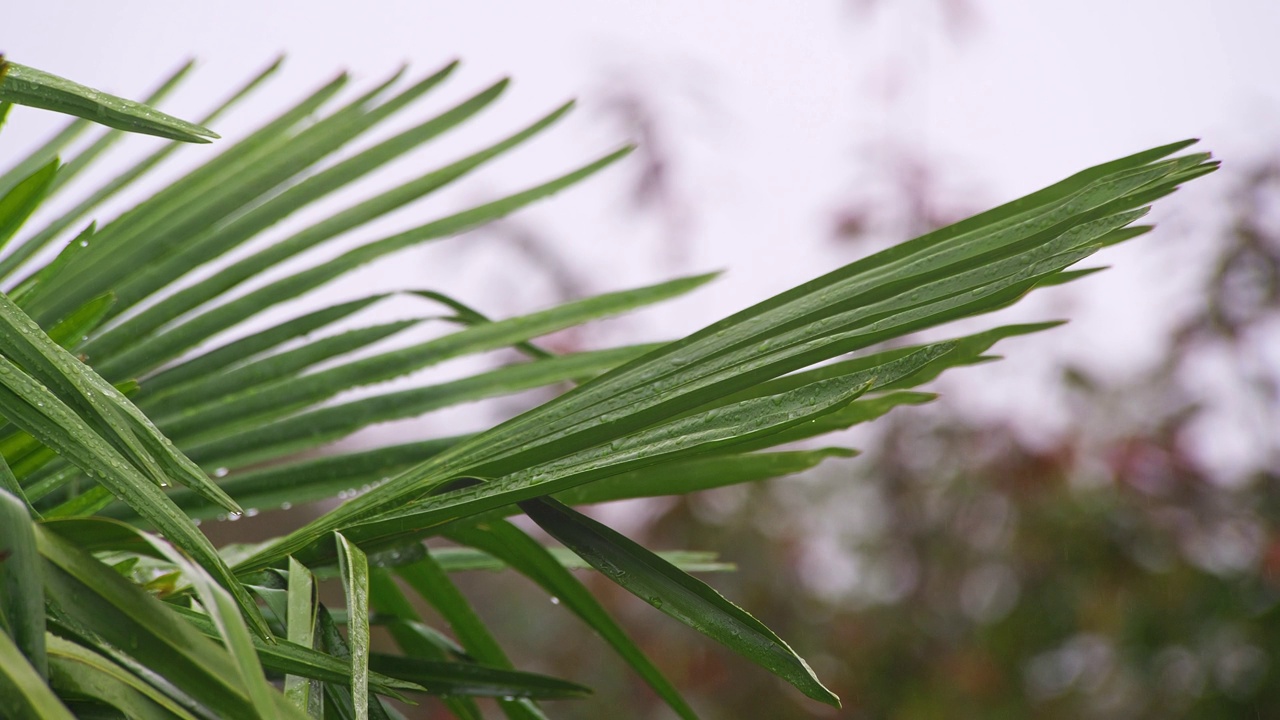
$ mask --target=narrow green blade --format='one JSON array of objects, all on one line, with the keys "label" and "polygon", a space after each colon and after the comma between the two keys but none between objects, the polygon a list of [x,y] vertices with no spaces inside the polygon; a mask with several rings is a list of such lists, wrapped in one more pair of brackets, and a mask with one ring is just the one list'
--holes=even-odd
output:
[{"label": "narrow green blade", "polygon": [[21,502],[34,517],[39,517],[35,510],[31,505],[19,482],[4,457],[0,454],[0,490],[7,493]]},{"label": "narrow green blade", "polygon": [[103,320],[115,300],[114,296],[108,293],[93,299],[48,330],[49,337],[60,346],[73,352]]},{"label": "narrow green blade", "polygon": [[235,367],[288,341],[318,330],[360,311],[385,298],[385,293],[370,296],[330,306],[295,317],[266,329],[228,343],[147,377],[142,396],[157,398],[171,392],[177,392],[187,385]]},{"label": "narrow green blade", "polygon": [[852,376],[821,381],[775,396],[753,399],[671,421],[621,439],[608,445],[589,449],[557,461],[444,494],[427,497],[347,529],[347,536],[362,542],[392,538],[407,533],[417,533],[440,524],[530,498],[542,496],[639,467],[684,458],[725,447],[731,447],[803,425],[845,406],[872,386],[864,377]]},{"label": "narrow green blade", "polygon": [[273,720],[284,717],[303,717],[303,713],[299,712],[281,714],[278,694],[265,677],[252,638],[243,618],[230,594],[216,583],[207,573],[166,542],[148,534],[142,534],[144,539],[178,569],[195,590],[197,596],[217,630],[220,638],[234,662],[242,689],[247,693],[257,717],[263,720]]},{"label": "narrow green blade", "polygon": [[[33,256],[50,244],[65,230],[101,204],[131,185],[161,163],[182,145],[171,143],[111,179],[71,209],[61,213],[42,230],[22,243],[13,253],[0,260],[0,278],[6,278]],[[201,124],[209,124],[255,89],[277,69],[281,61],[277,60],[235,92],[201,120]],[[0,188],[4,185],[0,180]]]},{"label": "narrow green blade", "polygon": [[[228,466],[242,465],[320,446],[377,423],[418,416],[447,407],[546,386],[605,371],[641,354],[653,346],[638,346],[586,352],[545,360],[515,364],[450,382],[381,395],[304,412],[263,425],[237,419],[225,429],[214,426],[204,433],[183,438],[193,458],[213,460]],[[182,438],[181,430],[170,429],[169,433]]]},{"label": "narrow green blade", "polygon": [[37,545],[45,561],[44,584],[54,620],[78,638],[90,642],[97,651],[115,659],[135,660],[217,717],[255,717],[255,712],[241,686],[239,671],[225,649],[206,638],[164,604],[48,528],[37,527]]},{"label": "narrow green blade", "polygon": [[[631,151],[627,148],[547,182],[524,191],[358,247],[328,261],[281,279],[217,307],[159,334],[130,346],[128,350],[101,363],[99,367],[105,376],[134,375],[156,367],[211,336],[284,301],[300,296],[376,259],[421,243],[454,235],[502,217],[578,183],[616,162]],[[117,342],[127,342],[133,338],[117,338]],[[91,342],[87,351],[96,353]]]},{"label": "narrow green blade", "polygon": [[[565,106],[498,143],[337,213],[222,269],[212,276],[189,287],[180,289],[131,317],[95,341],[93,351],[108,357],[136,343],[138,338],[150,335],[164,325],[210,302],[248,280],[317,245],[372,221],[453,183],[532,138],[556,122],[569,109]],[[121,372],[138,372],[125,363]]]},{"label": "narrow green blade", "polygon": [[313,365],[365,348],[422,322],[411,319],[358,328],[310,342],[302,346],[246,363],[184,386],[180,394],[170,394],[166,397],[153,397],[142,407],[162,426],[167,416],[199,416],[201,406],[233,393],[242,392],[282,379],[295,376]]},{"label": "narrow green blade", "polygon": [[[449,573],[480,570],[489,571],[501,571],[509,568],[502,560],[475,548],[463,547],[445,547],[431,550],[428,554],[429,558],[436,563],[443,572]],[[730,572],[736,570],[736,565],[717,561],[718,553],[705,551],[676,550],[659,552],[659,556],[686,572]],[[544,549],[566,569],[575,570],[592,570],[592,566],[571,551],[561,547]]]},{"label": "narrow green blade", "polygon": [[[276,637],[271,645],[256,639],[255,646],[262,666],[277,672],[307,678],[329,684],[337,684],[347,689],[352,681],[350,663],[344,659]],[[425,689],[416,683],[371,672],[369,687],[376,692],[401,699],[405,691],[421,692]],[[173,611],[206,637],[220,639],[220,633],[208,615],[176,606]],[[315,699],[312,695],[309,709],[315,707]]]},{"label": "narrow green blade", "polygon": [[0,634],[12,639],[14,648],[24,656],[42,684],[48,678],[48,667],[45,644],[45,618],[41,571],[32,522],[27,505],[16,497],[0,489]]},{"label": "narrow green blade", "polygon": [[[59,152],[89,127],[90,123],[85,120],[74,120],[42,145],[33,150],[3,173],[0,177],[0,194],[6,193],[18,183],[55,158]],[[0,120],[7,116],[12,107],[12,103],[0,101]],[[6,66],[0,56],[0,75],[2,75]]]},{"label": "narrow green blade", "polygon": [[[378,569],[371,572],[370,599],[379,616],[392,619],[381,621],[393,637],[405,656],[443,662],[452,655],[461,656],[465,651],[453,645],[453,641],[432,628],[421,623],[421,618],[386,570]],[[457,720],[482,720],[483,716],[476,702],[468,696],[452,696],[442,699]],[[525,700],[498,700],[508,718],[513,717],[505,709],[510,706],[530,702]],[[530,717],[546,720],[537,714],[530,716],[516,716],[516,720],[526,720]]]},{"label": "narrow green blade", "polygon": [[339,533],[334,533],[339,549],[338,555],[347,602],[347,612],[349,620],[347,641],[350,647],[351,674],[352,678],[351,691],[357,720],[367,720],[369,700],[370,641],[369,614],[369,571],[366,555]]},{"label": "narrow green blade", "polygon": [[[48,336],[20,309],[0,293],[0,347],[38,381],[37,386],[25,385],[37,395],[57,395],[56,399],[78,413],[76,422],[89,424],[105,440],[154,482],[162,486],[174,482],[181,483],[232,511],[240,511],[239,506],[207,477],[195,464],[173,445],[129,399],[94,371]],[[7,385],[10,376],[4,375],[0,380]],[[8,360],[0,359],[0,368],[8,364]]]},{"label": "narrow green blade", "polygon": [[[674,495],[786,476],[806,471],[831,458],[849,458],[857,453],[843,448],[825,448],[814,450],[742,454],[694,458],[612,476],[558,493],[554,498],[568,505],[592,504],[632,498]],[[851,405],[857,405],[868,402],[860,399]]]},{"label": "narrow green blade", "polygon": [[91,649],[51,634],[48,638],[51,667],[51,683],[58,692],[68,696],[93,698],[114,707],[128,718],[142,720],[199,720],[196,716],[138,676]]},{"label": "narrow green blade", "polygon": [[[429,632],[415,609],[386,570],[376,570],[371,577],[371,595],[379,614],[394,617],[386,627],[406,655],[431,660],[445,660],[449,653],[437,639],[439,635]],[[474,620],[485,639],[475,652],[467,642],[475,642],[474,627],[468,624],[461,631],[449,611],[441,610],[463,644],[453,654],[466,653],[468,657],[501,669],[514,669],[505,655],[488,634],[482,622]],[[509,720],[546,720],[531,700],[502,698],[497,703]],[[465,697],[457,699],[465,702],[448,701],[451,711],[462,720],[478,720],[483,717],[474,700]],[[456,592],[446,577],[444,582]]]},{"label": "narrow green blade", "polygon": [[[369,696],[367,706],[358,710],[355,703],[352,688],[355,681],[353,677],[351,682],[344,684],[326,683],[324,687],[326,700],[326,719],[332,710],[333,715],[341,720],[359,720],[359,714],[366,714],[372,720],[390,720],[390,716],[379,699],[374,696]],[[352,652],[350,646],[342,635],[329,612],[322,605],[319,610],[318,619],[318,629],[325,649],[329,654],[343,660],[350,672]]]},{"label": "narrow green blade", "polygon": [[[306,648],[313,648],[315,641],[316,611],[318,604],[318,598],[313,577],[308,569],[300,563],[291,559],[289,564],[288,579],[287,637],[289,641]],[[307,711],[311,705],[310,694],[313,690],[311,679],[295,675],[287,675],[285,680],[284,693],[289,702],[301,712]]]},{"label": "narrow green blade", "polygon": [[42,720],[75,720],[74,716],[59,700],[41,676],[30,664],[7,634],[0,632],[0,715],[10,718],[38,718]]},{"label": "narrow green blade", "polygon": [[370,667],[382,673],[417,682],[425,687],[433,694],[460,694],[477,697],[553,699],[579,698],[590,695],[590,689],[578,684],[546,676],[510,670],[490,668],[471,663],[445,663],[428,661],[415,658],[374,653],[370,657]]},{"label": "narrow green blade", "polygon": [[188,142],[206,143],[219,136],[203,127],[172,117],[150,107],[94,90],[54,75],[16,63],[4,62],[8,70],[0,74],[0,100],[72,115],[114,128]]},{"label": "narrow green blade", "polygon": [[650,286],[608,293],[567,303],[535,313],[471,327],[431,340],[298,377],[284,379],[271,385],[235,393],[203,407],[198,415],[165,421],[165,431],[176,438],[189,437],[197,430],[222,426],[225,422],[277,416],[312,405],[351,388],[387,380],[455,358],[501,348],[593,320],[623,313],[684,294],[704,284],[715,276],[705,275],[678,279]]},{"label": "narrow green blade", "polygon": [[[457,443],[459,438],[441,438],[341,455],[325,456],[231,474],[219,483],[225,490],[241,500],[246,508],[288,508],[314,501],[341,495],[349,495],[366,486],[370,488]],[[176,489],[169,495],[175,504],[194,518],[211,518],[224,511],[186,489]],[[126,505],[115,505],[104,513],[112,517],[133,518],[138,514]]]},{"label": "narrow green blade", "polygon": [[0,413],[75,464],[125,502],[208,571],[237,598],[246,617],[263,638],[270,635],[256,606],[205,537],[185,514],[178,510],[158,486],[146,478],[67,406],[7,360],[0,356]]},{"label": "narrow green blade", "polygon": [[53,160],[19,183],[7,193],[0,197],[0,249],[3,248],[41,204],[52,188],[59,172],[60,163],[55,157]]},{"label": "narrow green blade", "polygon": [[[67,162],[55,181],[52,191],[55,192],[87,168],[103,153],[126,134],[121,130],[113,130],[105,133],[98,139]],[[142,105],[153,106],[163,101],[182,81],[194,66],[194,60],[189,60],[161,82],[160,86],[141,101]]]},{"label": "narrow green blade", "polygon": [[536,541],[509,523],[500,520],[480,526],[453,527],[449,535],[450,539],[483,550],[500,559],[545,589],[565,607],[584,621],[629,664],[646,683],[684,720],[696,720],[697,716],[677,691],[582,584]]},{"label": "narrow green blade", "polygon": [[609,579],[666,614],[717,641],[789,682],[809,697],[835,707],[840,707],[840,699],[823,686],[806,662],[772,631],[710,587],[618,533],[554,500],[540,499],[522,503],[521,508],[542,528],[591,564]]}]

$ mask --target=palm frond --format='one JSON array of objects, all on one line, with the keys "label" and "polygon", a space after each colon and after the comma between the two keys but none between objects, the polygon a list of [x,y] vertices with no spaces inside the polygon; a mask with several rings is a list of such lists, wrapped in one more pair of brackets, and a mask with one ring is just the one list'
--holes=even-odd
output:
[{"label": "palm frond", "polygon": [[[1140,236],[1149,204],[1217,167],[1205,153],[1177,156],[1191,141],[1168,145],[1091,168],[1046,189],[848,265],[673,342],[597,349],[556,356],[534,343],[544,335],[689,294],[712,278],[700,276],[605,293],[506,319],[491,319],[468,303],[423,287],[385,288],[356,300],[333,302],[328,284],[377,258],[468,231],[571,187],[626,157],[627,147],[555,172],[525,190],[378,237],[354,240],[366,227],[476,173],[553,127],[573,106],[563,104],[475,152],[353,202],[341,193],[498,104],[508,83],[504,78],[358,152],[346,151],[459,75],[456,62],[402,86],[402,71],[338,104],[349,80],[342,74],[119,216],[86,223],[85,217],[165,164],[179,145],[167,144],[101,185],[36,232],[23,229],[45,201],[71,191],[124,130],[201,144],[217,136],[203,128],[262,85],[279,64],[275,62],[193,124],[0,58],[0,119],[17,103],[79,117],[0,176],[0,551],[0,715],[65,717],[111,709],[131,717],[395,717],[383,699],[438,694],[458,718],[482,717],[476,697],[494,698],[508,719],[543,719],[538,700],[582,697],[590,691],[575,682],[519,671],[448,575],[463,569],[508,569],[530,578],[586,623],[683,719],[696,713],[568,568],[589,566],[652,606],[740,653],[820,702],[840,703],[785,640],[690,573],[726,570],[712,555],[651,552],[571,507],[611,500],[682,493],[792,474],[856,452],[842,448],[776,450],[934,399],[918,389],[945,370],[993,360],[989,349],[1001,339],[1047,330],[1057,323],[1004,326],[943,342],[876,350],[878,344],[1007,306],[1032,290],[1071,281],[1092,272],[1071,267],[1104,247]],[[368,427],[457,405],[563,383],[574,389],[484,432],[328,455],[325,446]],[[255,548],[217,551],[196,525],[201,517],[336,498],[347,502],[290,534]],[[458,358],[508,348],[523,359],[459,378],[386,391],[380,384]],[[452,313],[376,323],[360,319],[367,309],[398,294]],[[271,245],[248,247],[275,226],[324,205],[322,217]],[[246,333],[262,312],[305,295],[313,308]],[[449,329],[430,340],[388,350],[377,345],[419,326],[440,322]],[[439,612],[457,640],[424,623],[395,577]],[[503,518],[524,513],[566,547],[547,548]],[[347,608],[333,611],[319,602],[316,584],[340,576]],[[65,165],[55,156],[95,122],[109,126]],[[374,653],[369,636],[374,623],[386,624],[402,654]],[[297,270],[297,255],[342,240],[346,251]],[[189,63],[163,81],[148,100],[157,103],[188,75]],[[371,385],[375,394],[335,404],[341,392]],[[453,539],[461,547],[424,549],[430,537]]]}]

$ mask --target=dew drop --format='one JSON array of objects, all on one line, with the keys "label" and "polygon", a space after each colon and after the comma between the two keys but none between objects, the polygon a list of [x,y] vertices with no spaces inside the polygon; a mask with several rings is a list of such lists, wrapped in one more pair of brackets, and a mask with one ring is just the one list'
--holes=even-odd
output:
[{"label": "dew drop", "polygon": [[288,510],[292,508],[292,502],[285,501],[279,506],[281,510]]},{"label": "dew drop", "polygon": [[555,605],[559,605],[561,601],[558,597],[553,596],[550,598],[550,602]]},{"label": "dew drop", "polygon": [[245,517],[253,517],[257,516],[260,512],[260,510],[256,508],[247,508],[244,513]]},{"label": "dew drop", "polygon": [[214,472],[214,476],[220,478],[227,476],[229,472],[228,468],[224,467],[218,467]]}]

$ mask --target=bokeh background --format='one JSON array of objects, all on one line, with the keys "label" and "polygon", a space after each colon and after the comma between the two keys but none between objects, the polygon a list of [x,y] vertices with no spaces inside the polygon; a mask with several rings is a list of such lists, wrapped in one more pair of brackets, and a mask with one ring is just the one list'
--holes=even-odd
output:
[{"label": "bokeh background", "polygon": [[[991,0],[831,0],[808,3],[702,1],[633,3],[225,2],[203,6],[125,0],[111,4],[48,0],[0,8],[0,50],[16,60],[134,97],[188,56],[202,67],[165,109],[192,117],[282,51],[289,57],[281,78],[215,129],[230,140],[342,68],[371,84],[406,62],[419,74],[460,56],[463,71],[422,108],[423,116],[506,74],[516,79],[506,98],[468,127],[406,159],[378,183],[462,152],[575,96],[580,108],[558,129],[481,176],[384,221],[391,226],[448,211],[549,176],[628,140],[640,151],[599,179],[498,224],[372,265],[324,294],[355,297],[370,286],[439,288],[498,317],[675,275],[726,268],[725,277],[686,301],[551,338],[564,350],[674,337],[865,254],[1030,191],[1095,162],[1187,137],[1202,137],[1225,167],[1157,207],[1157,233],[1102,254],[1111,271],[1031,296],[1001,320],[1070,318],[1070,325],[999,345],[1006,360],[945,375],[936,404],[899,409],[871,428],[827,442],[861,448],[860,458],[832,460],[804,475],[684,497],[597,507],[597,515],[650,548],[716,550],[738,570],[704,577],[787,639],[846,702],[839,712],[821,706],[603,581],[583,576],[706,718],[1280,718],[1280,137],[1279,4],[1261,1],[1159,0],[1010,3]],[[460,580],[520,667],[578,679],[598,689],[594,700],[547,705],[554,718],[664,718],[670,716],[587,629],[522,579],[479,571]],[[342,444],[372,445],[480,427],[546,399],[535,393],[368,429]],[[15,112],[0,141],[0,164],[51,132],[46,115]],[[273,513],[209,528],[222,541],[276,535],[291,517]],[[167,177],[206,158],[211,149],[189,148]],[[140,137],[112,151],[121,164],[152,141]],[[120,167],[109,159],[80,181],[88,188]],[[135,194],[103,212],[108,217],[136,202]],[[307,217],[277,227],[280,238]]]}]

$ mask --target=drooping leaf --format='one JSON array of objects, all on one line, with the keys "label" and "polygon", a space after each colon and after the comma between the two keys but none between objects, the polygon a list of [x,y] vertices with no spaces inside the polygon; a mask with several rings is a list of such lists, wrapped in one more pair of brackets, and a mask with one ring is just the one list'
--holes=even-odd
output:
[{"label": "drooping leaf", "polygon": [[521,503],[522,510],[541,527],[614,582],[659,610],[722,644],[767,669],[775,675],[789,682],[810,698],[836,707],[840,707],[840,700],[822,684],[807,663],[774,633],[756,619],[707,585],[618,533],[554,500],[538,499]]},{"label": "drooping leaf", "polygon": [[561,605],[579,617],[619,654],[657,694],[684,720],[696,720],[697,716],[677,691],[582,584],[537,542],[509,523],[501,520],[474,526],[454,526],[448,537],[461,543],[483,550],[500,559],[545,589]]}]

